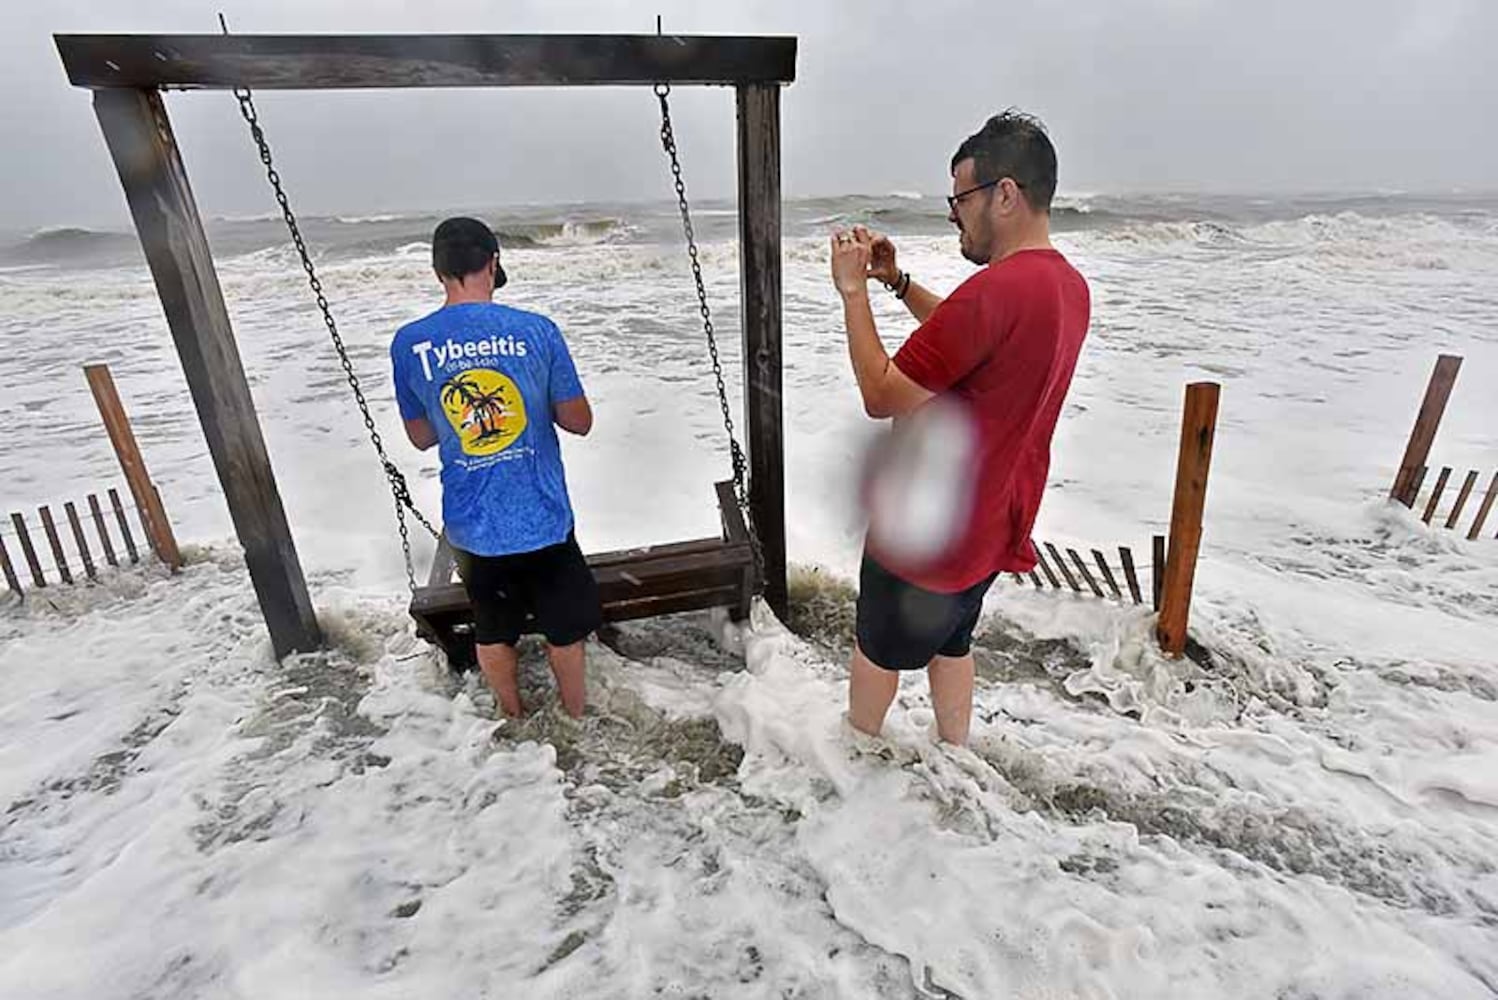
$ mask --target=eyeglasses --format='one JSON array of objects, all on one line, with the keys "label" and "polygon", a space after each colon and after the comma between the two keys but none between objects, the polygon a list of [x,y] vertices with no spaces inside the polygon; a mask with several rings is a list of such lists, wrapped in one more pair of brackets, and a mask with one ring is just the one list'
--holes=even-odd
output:
[{"label": "eyeglasses", "polygon": [[979,191],[996,186],[1006,179],[1012,180],[1016,187],[1023,188],[1023,184],[1012,178],[1001,177],[992,181],[981,184],[947,197],[950,211],[955,211],[958,203],[968,196]]}]

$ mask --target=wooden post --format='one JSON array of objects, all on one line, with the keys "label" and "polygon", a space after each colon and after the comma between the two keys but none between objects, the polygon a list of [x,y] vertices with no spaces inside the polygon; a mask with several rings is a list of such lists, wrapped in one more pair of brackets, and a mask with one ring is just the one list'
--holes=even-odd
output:
[{"label": "wooden post", "polygon": [[1142,593],[1137,574],[1136,568],[1131,550],[1125,546],[1120,546],[1119,551],[1123,569],[1131,596],[1135,605],[1142,605]]},{"label": "wooden post", "polygon": [[23,515],[14,511],[11,515],[13,525],[17,533],[18,539],[35,588],[44,588],[46,583],[38,557],[29,535]]},{"label": "wooden post", "polygon": [[[1443,467],[1439,474],[1422,516],[1422,521],[1429,525],[1437,509],[1439,501],[1444,491],[1452,471],[1451,467]],[[1419,484],[1417,480],[1410,495],[1412,504],[1418,495]]]},{"label": "wooden post", "polygon": [[1187,386],[1158,629],[1161,646],[1168,655],[1179,656],[1185,649],[1193,582],[1202,533],[1202,523],[1221,387],[1215,383],[1194,383]]},{"label": "wooden post", "polygon": [[91,580],[97,580],[96,571],[75,505],[72,501],[66,501],[65,506],[65,512],[87,576]]},{"label": "wooden post", "polygon": [[784,448],[782,424],[782,335],[780,93],[778,84],[739,84],[736,89],[737,120],[738,190],[744,379],[747,402],[747,446],[750,469],[750,511],[764,560],[766,601],[783,621],[788,618],[784,483]]},{"label": "wooden post", "polygon": [[1068,548],[1067,553],[1073,562],[1082,578],[1096,597],[1103,598],[1104,594],[1091,574],[1079,553],[1073,548]]},{"label": "wooden post", "polygon": [[231,515],[276,655],[316,649],[321,636],[269,459],[200,218],[160,93],[110,89],[95,91],[94,109],[119,174]]},{"label": "wooden post", "polygon": [[72,585],[73,581],[71,570],[67,562],[53,518],[49,507],[44,505],[39,508],[39,515],[61,579],[64,584]]},{"label": "wooden post", "polygon": [[1489,514],[1498,498],[1498,472],[1495,472],[1480,506],[1474,522],[1466,537],[1471,541],[1477,540]]},{"label": "wooden post", "polygon": [[19,597],[23,597],[24,593],[2,535],[0,535],[0,569],[3,573],[8,589]]},{"label": "wooden post", "polygon": [[95,526],[106,560],[111,567],[118,567],[118,562],[98,498],[95,494],[89,494],[87,499]]},{"label": "wooden post", "polygon": [[1159,611],[1162,597],[1166,559],[1166,537],[1161,535],[1153,535],[1152,540],[1152,605],[1155,611]]},{"label": "wooden post", "polygon": [[1107,586],[1115,599],[1122,600],[1122,592],[1101,550],[1093,549],[1092,554]]},{"label": "wooden post", "polygon": [[1062,584],[1052,569],[1047,561],[1044,553],[1040,545],[1035,545],[1038,564],[1053,588],[1058,590],[1062,589]]},{"label": "wooden post", "polygon": [[107,365],[95,364],[84,367],[86,379],[142,520],[148,543],[159,559],[174,571],[181,567],[181,558],[171,527],[154,488],[128,418]]},{"label": "wooden post", "polygon": [[119,527],[121,531],[127,553],[132,564],[137,564],[139,560],[138,552],[118,492],[113,488],[109,488],[108,495]]},{"label": "wooden post", "polygon": [[1467,475],[1459,492],[1457,498],[1445,524],[1445,528],[1449,530],[1455,528],[1462,512],[1476,484],[1479,473],[1475,470],[1471,470]]},{"label": "wooden post", "polygon": [[1420,468],[1425,465],[1447,403],[1462,363],[1462,357],[1451,355],[1440,355],[1435,366],[1391,490],[1390,498],[1412,508],[1416,498],[1412,483]]},{"label": "wooden post", "polygon": [[1074,592],[1081,593],[1081,587],[1067,566],[1064,559],[1056,547],[1047,541],[1044,545],[1057,569],[1068,585]]}]

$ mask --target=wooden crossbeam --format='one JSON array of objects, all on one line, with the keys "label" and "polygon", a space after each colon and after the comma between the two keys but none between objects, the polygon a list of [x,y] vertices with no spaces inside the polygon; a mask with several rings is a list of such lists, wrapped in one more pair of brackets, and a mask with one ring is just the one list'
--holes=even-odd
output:
[{"label": "wooden crossbeam", "polygon": [[795,78],[796,38],[775,36],[422,34],[346,35],[60,34],[53,37],[71,83],[88,88],[299,89],[303,90],[459,87],[511,87],[679,84],[694,85],[789,84]]}]

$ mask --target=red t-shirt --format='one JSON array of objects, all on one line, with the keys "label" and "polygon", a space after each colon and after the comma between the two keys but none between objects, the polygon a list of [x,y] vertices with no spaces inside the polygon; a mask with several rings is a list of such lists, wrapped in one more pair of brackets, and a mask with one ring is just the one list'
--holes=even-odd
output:
[{"label": "red t-shirt", "polygon": [[922,565],[892,563],[876,551],[875,556],[904,579],[932,591],[953,593],[967,588],[996,572],[1028,572],[1037,562],[1030,534],[1040,506],[1049,468],[1050,444],[1089,324],[1091,295],[1083,277],[1054,249],[1022,250],[979,271],[948,296],[898,351],[893,361],[913,382],[961,406],[974,430],[974,451],[967,521],[939,557]]}]

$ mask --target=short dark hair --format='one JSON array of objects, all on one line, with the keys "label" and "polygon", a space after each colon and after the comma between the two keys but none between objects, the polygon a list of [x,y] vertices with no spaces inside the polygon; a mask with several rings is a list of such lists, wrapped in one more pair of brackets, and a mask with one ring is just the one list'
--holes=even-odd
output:
[{"label": "short dark hair", "polygon": [[954,172],[961,161],[968,159],[974,160],[976,184],[988,184],[1009,176],[1017,183],[1031,209],[1049,212],[1057,181],[1057,163],[1055,151],[1044,125],[1038,118],[1011,108],[989,118],[980,130],[963,141],[952,158],[951,168]]},{"label": "short dark hair", "polygon": [[433,267],[440,276],[461,281],[467,276],[484,270],[499,250],[498,240],[490,228],[481,221],[466,217],[448,218],[438,225],[434,233],[432,243]]}]

